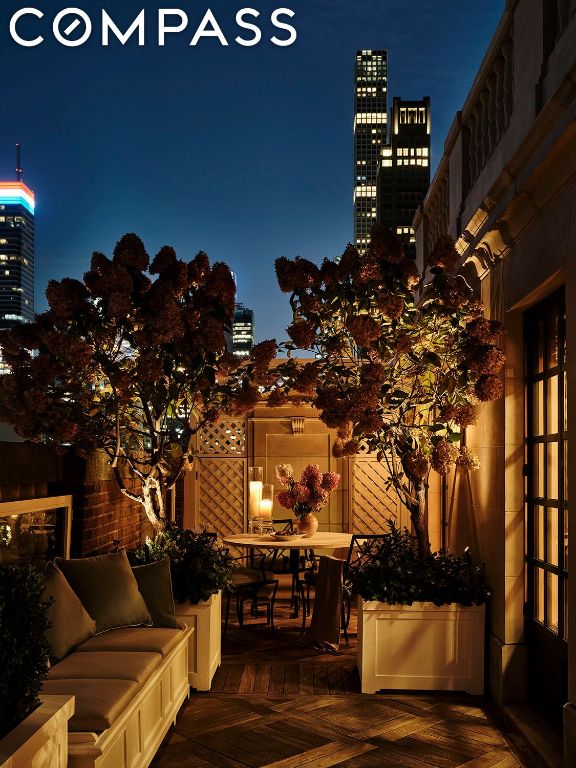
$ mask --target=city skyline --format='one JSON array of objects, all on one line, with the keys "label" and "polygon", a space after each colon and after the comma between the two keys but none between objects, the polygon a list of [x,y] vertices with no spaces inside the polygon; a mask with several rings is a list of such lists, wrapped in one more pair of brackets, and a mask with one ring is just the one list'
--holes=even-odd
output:
[{"label": "city skyline", "polygon": [[[455,10],[447,0],[435,4],[388,2],[341,3],[336,10],[324,0],[294,4],[299,40],[286,51],[263,46],[246,51],[226,49],[208,39],[191,52],[175,46],[162,52],[110,45],[109,51],[89,44],[71,52],[47,40],[41,48],[27,51],[8,44],[0,53],[0,64],[19,75],[7,83],[3,99],[19,107],[10,111],[0,131],[0,178],[13,179],[13,144],[21,141],[25,150],[25,180],[37,194],[36,299],[39,312],[45,307],[44,291],[49,278],[82,277],[94,249],[110,253],[114,243],[126,230],[139,233],[152,254],[165,242],[174,245],[182,258],[191,258],[200,249],[207,251],[212,261],[225,260],[238,275],[238,298],[258,315],[257,341],[274,335],[281,341],[291,316],[288,302],[282,298],[274,277],[274,259],[299,254],[315,261],[336,257],[353,238],[351,183],[352,65],[357,48],[387,48],[391,63],[390,81],[393,93],[431,96],[434,107],[432,167],[438,162],[442,138],[462,103],[503,8],[501,0],[484,5],[472,1]],[[118,23],[133,16],[135,4],[129,1],[118,15]],[[4,23],[12,6],[1,12],[0,22]],[[56,9],[56,3],[48,2],[46,12]]]}]

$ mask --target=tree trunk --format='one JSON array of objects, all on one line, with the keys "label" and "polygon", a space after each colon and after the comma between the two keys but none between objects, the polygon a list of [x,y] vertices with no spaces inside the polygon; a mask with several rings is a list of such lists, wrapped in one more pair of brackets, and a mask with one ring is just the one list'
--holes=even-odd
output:
[{"label": "tree trunk", "polygon": [[164,505],[164,500],[160,485],[155,478],[147,478],[142,484],[142,492],[141,501],[148,519],[154,527],[156,531],[161,531],[165,529],[166,525],[166,521]]},{"label": "tree trunk", "polygon": [[431,552],[426,515],[426,501],[425,488],[423,483],[413,487],[416,497],[416,501],[410,504],[409,508],[411,520],[417,540],[419,556],[423,557]]}]

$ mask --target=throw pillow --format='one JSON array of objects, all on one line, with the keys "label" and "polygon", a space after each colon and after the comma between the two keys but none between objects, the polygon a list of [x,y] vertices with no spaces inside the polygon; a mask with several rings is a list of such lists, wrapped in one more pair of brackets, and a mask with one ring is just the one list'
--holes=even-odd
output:
[{"label": "throw pillow", "polygon": [[170,571],[170,559],[166,556],[162,560],[139,566],[134,566],[132,570],[137,581],[139,590],[143,597],[150,612],[154,627],[179,628],[179,623],[176,618]]},{"label": "throw pillow", "polygon": [[51,600],[48,612],[50,624],[48,635],[51,647],[50,658],[56,661],[61,660],[66,656],[77,646],[95,634],[96,630],[96,624],[94,620],[87,612],[63,574],[54,563],[48,562],[45,571],[45,579],[44,600]]},{"label": "throw pillow", "polygon": [[151,624],[151,617],[143,597],[140,592],[125,552],[116,552],[110,554],[71,560],[56,559],[57,566],[61,569],[86,609],[95,620],[97,633],[117,627]]}]

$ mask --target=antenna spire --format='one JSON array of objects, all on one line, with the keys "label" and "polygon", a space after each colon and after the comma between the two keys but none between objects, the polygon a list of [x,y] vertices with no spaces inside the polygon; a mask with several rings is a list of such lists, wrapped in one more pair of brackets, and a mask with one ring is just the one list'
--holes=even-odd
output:
[{"label": "antenna spire", "polygon": [[22,181],[22,176],[23,174],[21,166],[21,145],[16,143],[16,167],[15,172],[17,181]]}]

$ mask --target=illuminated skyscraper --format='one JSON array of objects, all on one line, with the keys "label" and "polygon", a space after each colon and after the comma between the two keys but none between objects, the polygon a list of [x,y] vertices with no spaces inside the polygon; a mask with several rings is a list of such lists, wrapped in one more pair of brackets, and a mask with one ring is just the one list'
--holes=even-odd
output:
[{"label": "illuminated skyscraper", "polygon": [[390,143],[382,149],[377,188],[377,220],[394,231],[406,245],[409,253],[415,257],[415,240],[412,225],[415,213],[426,194],[430,184],[430,99],[427,97],[420,101],[404,101],[394,96],[391,114],[391,132]]},{"label": "illuminated skyscraper", "polygon": [[[34,319],[34,223],[35,195],[21,179],[22,175],[18,154],[18,158],[15,181],[0,181],[0,329],[7,329],[19,323],[31,323]],[[0,374],[7,371],[0,357]]]},{"label": "illuminated skyscraper", "polygon": [[235,310],[233,323],[232,342],[233,354],[244,357],[249,355],[254,344],[254,312],[250,309],[246,308],[243,304],[237,304]]},{"label": "illuminated skyscraper", "polygon": [[354,243],[362,254],[369,240],[371,229],[377,218],[377,178],[382,149],[387,143],[387,52],[383,50],[363,50],[357,52],[355,61],[354,140]]}]

